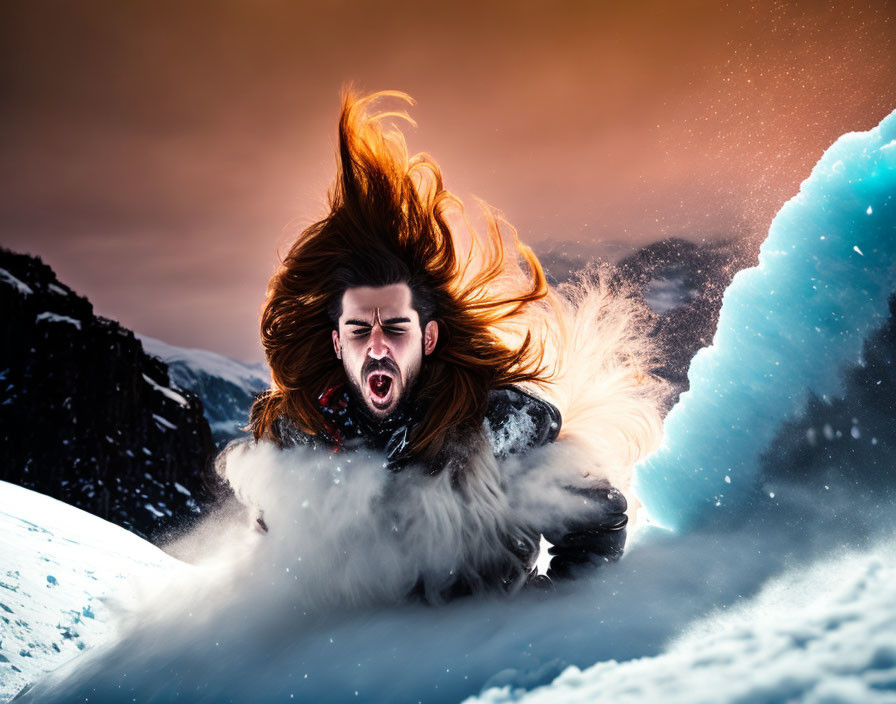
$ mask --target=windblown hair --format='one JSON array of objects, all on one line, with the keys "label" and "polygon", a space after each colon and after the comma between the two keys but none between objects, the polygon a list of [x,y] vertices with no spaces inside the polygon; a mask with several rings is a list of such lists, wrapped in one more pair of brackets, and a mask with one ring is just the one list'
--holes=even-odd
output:
[{"label": "windblown hair", "polygon": [[[434,319],[439,325],[438,345],[424,361],[414,392],[426,410],[411,439],[411,453],[430,459],[439,452],[452,428],[482,425],[490,389],[509,384],[548,382],[542,347],[527,330],[518,335],[500,335],[500,329],[521,329],[527,308],[548,297],[549,289],[541,266],[532,251],[518,241],[515,231],[485,205],[486,235],[480,237],[464,218],[462,202],[443,187],[441,171],[430,155],[421,153],[409,158],[403,134],[395,128],[383,130],[383,118],[398,117],[415,123],[403,112],[370,112],[371,104],[384,97],[398,98],[414,104],[409,95],[388,90],[361,98],[348,88],[343,94],[338,140],[338,170],[334,188],[329,193],[329,214],[300,233],[270,283],[262,317],[261,336],[272,373],[272,389],[253,405],[251,421],[255,437],[279,441],[276,419],[284,415],[305,433],[316,434],[324,429],[317,398],[327,389],[346,380],[344,368],[333,352],[331,335],[345,289],[351,286],[408,283],[422,324]],[[449,227],[452,214],[458,214],[467,228]],[[468,248],[458,254],[463,228],[469,236]],[[513,252],[505,253],[504,238],[513,242]]]}]

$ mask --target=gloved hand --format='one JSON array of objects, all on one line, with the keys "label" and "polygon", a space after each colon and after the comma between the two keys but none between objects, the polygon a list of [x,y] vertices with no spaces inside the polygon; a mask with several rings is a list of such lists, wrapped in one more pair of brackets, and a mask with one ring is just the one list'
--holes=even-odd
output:
[{"label": "gloved hand", "polygon": [[571,492],[583,496],[592,511],[589,518],[579,520],[555,532],[545,532],[545,538],[554,545],[548,552],[553,556],[547,574],[550,579],[573,579],[602,564],[616,561],[621,557],[626,540],[627,502],[623,495],[616,489],[608,485],[594,488],[570,488]]}]

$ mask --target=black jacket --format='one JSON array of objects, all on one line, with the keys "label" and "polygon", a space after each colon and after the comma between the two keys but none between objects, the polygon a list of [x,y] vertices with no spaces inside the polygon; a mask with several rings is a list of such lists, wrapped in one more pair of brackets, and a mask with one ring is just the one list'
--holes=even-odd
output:
[{"label": "black jacket", "polygon": [[[602,509],[594,512],[601,517],[598,521],[562,526],[544,526],[540,532],[552,546],[548,552],[553,556],[547,574],[549,579],[568,579],[581,575],[590,567],[618,560],[622,555],[626,538],[627,514],[627,502],[621,493],[606,482],[590,488],[568,487],[568,491],[582,496],[584,501],[592,502]],[[557,438],[562,423],[559,411],[555,406],[514,386],[491,391],[486,419],[486,432],[495,455],[500,460],[512,454],[522,454],[535,447],[543,446]],[[511,425],[524,426],[529,432],[514,435],[506,429]],[[522,413],[531,423],[518,423]],[[530,560],[534,561],[538,555],[537,543]],[[529,572],[532,580],[537,580],[534,569]],[[544,580],[536,582],[544,586]]]}]

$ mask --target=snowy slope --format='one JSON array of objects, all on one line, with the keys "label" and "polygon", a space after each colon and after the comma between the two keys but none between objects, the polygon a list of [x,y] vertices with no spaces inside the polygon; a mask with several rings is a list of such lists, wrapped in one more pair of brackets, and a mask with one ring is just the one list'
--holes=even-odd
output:
[{"label": "snowy slope", "polygon": [[246,364],[207,350],[179,348],[147,336],[137,335],[147,353],[163,360],[168,365],[170,380],[181,388],[193,391],[202,399],[205,414],[216,442],[219,447],[227,441],[242,434],[239,429],[247,424],[249,409],[256,394],[270,387],[270,375],[265,364]]},{"label": "snowy slope", "polygon": [[794,702],[875,704],[896,703],[896,555],[896,540],[891,539],[871,550],[821,562],[808,571],[797,570],[766,585],[754,600],[728,613],[721,611],[699,621],[659,656],[623,662],[609,660],[583,670],[571,666],[550,685],[529,691],[508,686],[490,689],[477,698],[468,699],[466,704],[505,704],[512,701],[527,704],[591,704],[602,701],[624,704],[659,702],[667,704],[711,704],[717,702]]},{"label": "snowy slope", "polygon": [[[197,567],[191,589],[169,592],[174,598],[147,602],[137,625],[104,648],[90,649],[55,677],[39,682],[28,702],[185,701],[189,702],[376,701],[458,702],[474,694],[497,702],[532,696],[543,702],[790,702],[893,702],[896,691],[896,600],[892,586],[896,573],[893,507],[846,525],[841,518],[851,503],[848,485],[841,494],[808,497],[804,504],[817,514],[787,525],[774,510],[728,532],[670,536],[654,530],[638,537],[619,565],[551,594],[531,593],[515,600],[462,600],[438,609],[416,606],[316,613],[300,608],[301,574],[295,559],[286,563],[270,539],[262,541],[251,571],[240,565],[229,574]],[[866,540],[871,525],[886,526],[880,539]],[[785,507],[789,516],[799,517],[796,502]]]},{"label": "snowy slope", "polygon": [[82,650],[108,640],[115,635],[113,610],[107,599],[111,597],[126,602],[158,581],[162,572],[177,568],[181,564],[134,534],[62,502],[5,482],[0,482],[0,544],[3,548],[0,582],[0,701],[7,701],[24,686],[79,654]]}]

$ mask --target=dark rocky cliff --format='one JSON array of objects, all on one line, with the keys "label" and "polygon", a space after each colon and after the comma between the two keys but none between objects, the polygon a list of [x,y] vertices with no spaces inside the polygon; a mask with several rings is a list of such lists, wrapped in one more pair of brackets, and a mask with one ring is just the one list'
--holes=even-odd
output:
[{"label": "dark rocky cliff", "polygon": [[3,312],[0,348],[0,442],[3,448],[0,478],[53,496],[150,538],[158,539],[199,513],[207,497],[203,478],[215,450],[199,398],[188,391],[171,388],[166,364],[146,354],[133,333],[113,321],[94,315],[91,303],[58,281],[52,270],[36,258],[0,249],[0,308]]},{"label": "dark rocky cliff", "polygon": [[257,394],[270,387],[270,373],[265,365],[243,363],[208,350],[180,348],[147,336],[137,335],[147,353],[160,359],[168,366],[169,379],[181,389],[187,389],[197,394],[202,400],[205,416],[209,423],[216,446],[221,449],[231,440],[248,435],[245,429],[249,422],[249,410]]}]

